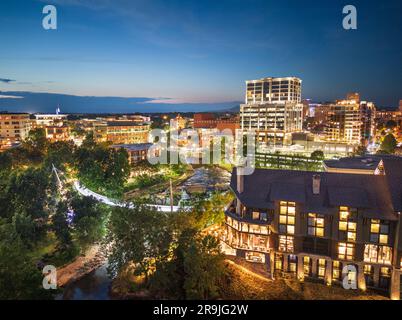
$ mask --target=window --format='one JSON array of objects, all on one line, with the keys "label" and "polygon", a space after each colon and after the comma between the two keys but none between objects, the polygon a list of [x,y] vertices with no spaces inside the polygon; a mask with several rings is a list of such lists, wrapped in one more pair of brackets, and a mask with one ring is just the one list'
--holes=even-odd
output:
[{"label": "window", "polygon": [[353,260],[354,256],[354,251],[355,247],[354,244],[350,243],[339,243],[338,246],[338,257],[339,259],[348,260]]},{"label": "window", "polygon": [[305,276],[311,276],[312,270],[312,259],[310,257],[306,256],[304,256],[303,259],[303,271]]},{"label": "window", "polygon": [[289,255],[288,258],[288,272],[290,272],[294,274],[296,274],[297,268],[297,256],[295,255]]},{"label": "window", "polygon": [[324,235],[324,216],[322,215],[317,214],[313,213],[309,213],[308,216],[308,234],[312,236],[323,237]]},{"label": "window", "polygon": [[389,222],[376,219],[371,219],[370,234],[370,241],[373,242],[383,244],[388,244],[389,226]]},{"label": "window", "polygon": [[278,271],[282,271],[283,261],[283,256],[280,254],[275,254],[275,270]]},{"label": "window", "polygon": [[368,244],[365,245],[364,256],[364,261],[367,262],[385,264],[391,264],[392,256],[392,251],[391,247],[378,245]]},{"label": "window", "polygon": [[279,231],[280,233],[293,234],[295,233],[295,202],[291,202],[281,201],[280,204],[279,226]]},{"label": "window", "polygon": [[383,289],[388,289],[390,284],[391,272],[390,268],[386,267],[382,267],[380,270],[379,287]]},{"label": "window", "polygon": [[339,213],[339,230],[341,233],[341,235],[344,235],[345,240],[350,241],[356,241],[356,230],[357,232],[356,216],[357,212],[353,209],[349,209],[348,207],[342,207],[341,205]]},{"label": "window", "polygon": [[294,237],[290,236],[285,236],[281,235],[280,237],[279,235],[279,251],[286,252],[293,252],[294,248],[293,241],[294,243]]},{"label": "window", "polygon": [[317,270],[317,276],[322,279],[324,278],[325,274],[326,264],[326,260],[324,259],[318,259]]},{"label": "window", "polygon": [[372,265],[364,265],[364,274],[367,287],[368,286],[374,286],[374,269]]},{"label": "window", "polygon": [[333,266],[332,271],[332,278],[335,280],[340,280],[341,272],[341,265],[339,261],[333,261],[332,266]]}]

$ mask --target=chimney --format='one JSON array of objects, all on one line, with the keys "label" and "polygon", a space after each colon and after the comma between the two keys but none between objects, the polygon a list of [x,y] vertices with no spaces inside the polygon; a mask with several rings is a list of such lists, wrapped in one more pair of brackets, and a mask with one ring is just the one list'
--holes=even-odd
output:
[{"label": "chimney", "polygon": [[244,188],[244,168],[239,166],[236,168],[237,182],[237,190],[239,194],[243,192]]},{"label": "chimney", "polygon": [[321,179],[320,175],[316,174],[314,176],[313,174],[312,181],[313,179],[312,184],[313,194],[316,195],[320,194],[320,185]]}]

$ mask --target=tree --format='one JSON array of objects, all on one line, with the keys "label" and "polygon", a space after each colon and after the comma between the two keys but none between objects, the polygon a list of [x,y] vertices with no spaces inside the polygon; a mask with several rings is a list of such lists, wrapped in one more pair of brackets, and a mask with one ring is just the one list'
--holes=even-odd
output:
[{"label": "tree", "polygon": [[42,219],[46,219],[48,214],[45,210],[46,203],[48,199],[47,194],[49,183],[49,175],[40,169],[30,168],[22,172],[13,172],[11,176],[8,191],[13,206],[14,212],[19,208],[21,208],[30,216],[35,220]]},{"label": "tree", "polygon": [[367,153],[367,148],[365,146],[361,145],[359,145],[356,150],[355,153],[356,155],[363,156]]},{"label": "tree", "polygon": [[0,220],[0,299],[12,300],[27,299],[52,299],[52,292],[45,290],[42,286],[43,276],[38,268],[36,268],[35,263],[30,257],[29,253],[20,238],[14,231],[12,224]]},{"label": "tree", "polygon": [[36,128],[29,131],[28,136],[23,142],[22,146],[28,151],[28,155],[31,160],[36,161],[42,160],[44,155],[46,154],[48,145],[48,141],[46,137],[46,133],[44,129],[42,128]]},{"label": "tree", "polygon": [[74,196],[71,202],[71,206],[73,211],[73,221],[74,234],[82,248],[84,248],[102,239],[105,233],[105,222],[107,218],[107,211],[104,205],[99,203],[93,197],[86,197]]},{"label": "tree", "polygon": [[157,212],[154,208],[141,204],[135,204],[133,208],[125,208],[115,207],[112,212],[109,225],[109,233],[107,239],[111,246],[111,253],[109,257],[109,273],[115,275],[130,264],[134,264],[134,274],[145,276],[146,281],[157,265],[161,260],[165,260],[169,254],[172,236],[167,223],[168,216],[161,212]]},{"label": "tree", "polygon": [[52,218],[52,230],[54,231],[57,238],[59,242],[59,247],[62,249],[69,247],[72,243],[72,239],[71,237],[67,214],[68,208],[67,204],[63,202],[59,202],[55,213]]},{"label": "tree", "polygon": [[49,144],[48,151],[44,160],[45,166],[50,167],[53,163],[58,169],[63,170],[65,169],[65,164],[73,164],[74,160],[74,143],[71,141],[59,141]]},{"label": "tree", "polygon": [[39,235],[36,232],[36,225],[33,220],[31,216],[27,215],[24,211],[17,211],[14,215],[12,220],[12,224],[14,228],[15,233],[19,235],[20,238],[26,247],[31,248],[34,242],[38,239]]},{"label": "tree", "polygon": [[10,154],[6,152],[2,152],[1,154],[0,152],[0,173],[8,173],[12,168],[12,158]]},{"label": "tree", "polygon": [[219,294],[219,289],[218,282],[224,275],[226,271],[224,264],[224,256],[220,253],[219,244],[219,240],[209,235],[205,236],[198,230],[190,226],[189,228],[184,228],[175,240],[172,246],[174,248],[173,255],[169,260],[162,260],[157,266],[156,271],[151,280],[151,290],[159,294],[162,298],[177,299],[210,299],[217,298]]},{"label": "tree", "polygon": [[316,150],[312,152],[310,157],[312,158],[310,159],[318,160],[322,160],[324,159],[324,155],[323,151],[319,150]]},{"label": "tree", "polygon": [[87,187],[93,190],[109,196],[118,198],[122,196],[124,189],[124,184],[126,183],[130,173],[130,169],[127,152],[123,149],[116,150],[112,148],[108,148],[98,145],[93,145],[88,141],[79,148],[76,153],[76,164],[78,171],[78,176],[81,182]]},{"label": "tree", "polygon": [[219,240],[212,236],[208,235],[203,237],[195,237],[190,240],[189,247],[183,253],[184,261],[183,259],[185,275],[184,281],[185,299],[210,299],[217,298],[219,294],[219,289],[217,285],[219,279],[223,277],[225,273],[224,259],[219,248]]},{"label": "tree", "polygon": [[381,144],[380,149],[381,152],[389,153],[391,154],[395,152],[395,149],[397,145],[397,142],[393,134],[389,133],[384,138]]},{"label": "tree", "polygon": [[392,120],[388,120],[385,125],[386,128],[390,130],[392,130],[398,126],[396,125],[398,125],[396,121]]}]

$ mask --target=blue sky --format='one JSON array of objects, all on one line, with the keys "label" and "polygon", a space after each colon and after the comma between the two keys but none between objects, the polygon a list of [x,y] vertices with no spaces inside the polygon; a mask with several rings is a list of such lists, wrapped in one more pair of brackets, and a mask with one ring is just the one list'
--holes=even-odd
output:
[{"label": "blue sky", "polygon": [[[303,97],[318,100],[329,100],[341,98],[349,91],[359,91],[364,99],[375,101],[380,106],[396,107],[402,96],[402,1],[341,1],[285,0],[281,1],[255,0],[186,1],[168,0],[163,1],[145,0],[57,0],[49,1],[1,0],[0,8],[0,91],[27,91],[102,96],[169,98],[172,103],[242,101],[244,96],[244,80],[269,76],[297,76],[303,79]],[[58,10],[58,29],[45,31],[42,27],[42,7],[47,4],[55,4]],[[358,30],[345,31],[342,27],[342,7],[348,3],[357,6]]]}]

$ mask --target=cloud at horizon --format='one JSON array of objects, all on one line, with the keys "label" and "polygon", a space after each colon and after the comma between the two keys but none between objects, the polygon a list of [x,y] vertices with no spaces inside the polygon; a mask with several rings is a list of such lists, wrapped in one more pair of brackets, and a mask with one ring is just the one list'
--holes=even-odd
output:
[{"label": "cloud at horizon", "polygon": [[229,110],[238,106],[241,102],[237,101],[233,101],[213,103],[196,103],[176,102],[169,99],[163,98],[163,100],[145,97],[111,97],[105,96],[101,97],[95,96],[78,96],[62,94],[31,92],[13,91],[0,91],[0,111],[39,113],[54,113],[58,105],[63,113],[147,113],[170,112],[193,112],[220,111]]}]

